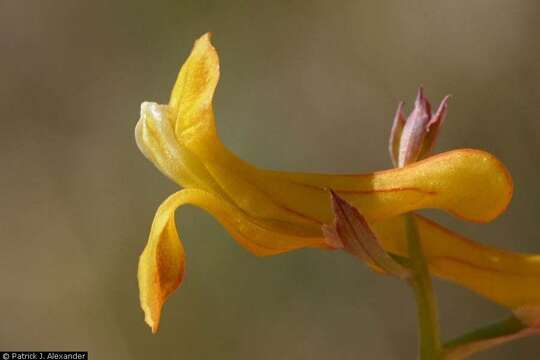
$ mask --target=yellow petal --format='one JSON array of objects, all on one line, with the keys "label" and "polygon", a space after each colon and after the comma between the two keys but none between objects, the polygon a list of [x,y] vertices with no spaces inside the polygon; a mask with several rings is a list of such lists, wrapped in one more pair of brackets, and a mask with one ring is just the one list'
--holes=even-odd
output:
[{"label": "yellow petal", "polygon": [[141,306],[145,314],[145,320],[154,334],[158,329],[162,305],[170,294],[180,285],[184,272],[184,250],[176,231],[174,211],[178,205],[174,198],[168,198],[159,208],[155,216],[150,233],[148,242],[139,260],[138,277],[140,300]]},{"label": "yellow petal", "polygon": [[[431,271],[436,275],[470,289],[497,303],[513,309],[528,307],[538,307],[540,303],[540,255],[522,254],[503,250],[479,244],[457,234],[421,216],[417,216],[417,222],[424,252],[427,258]],[[406,257],[406,247],[405,228],[403,217],[399,217],[378,222],[373,227],[375,232],[380,238],[386,250]]]},{"label": "yellow petal", "polygon": [[327,247],[321,236],[316,237],[286,234],[267,229],[264,224],[260,224],[238,208],[219,197],[205,191],[194,189],[185,189],[174,194],[164,201],[157,211],[152,226],[148,242],[140,258],[138,276],[141,306],[145,314],[145,320],[153,332],[157,332],[162,307],[168,297],[180,284],[184,271],[184,251],[175,227],[174,212],[180,205],[191,204],[200,207],[212,214],[230,233],[241,245],[256,255],[263,256],[275,254],[303,247]]},{"label": "yellow petal", "polygon": [[324,198],[308,196],[330,187],[348,201],[371,221],[392,217],[399,214],[422,208],[435,208],[443,210],[470,221],[487,222],[498,216],[508,205],[512,195],[513,186],[509,173],[502,163],[491,154],[479,150],[467,149],[460,149],[437,155],[403,168],[375,172],[371,174],[348,175],[326,175],[304,174],[270,173],[270,178],[277,178],[282,181],[274,183],[261,177],[259,185],[269,192],[273,198],[279,199],[290,205],[297,203],[303,205],[298,210],[311,216],[327,219],[328,211],[322,211]]},{"label": "yellow petal", "polygon": [[200,157],[185,146],[183,142],[177,140],[174,130],[174,126],[169,120],[171,113],[169,106],[150,102],[144,102],[141,106],[141,115],[135,129],[135,137],[137,145],[143,154],[164,174],[172,180],[185,187],[196,187],[220,193],[219,187],[201,161]]},{"label": "yellow petal", "polygon": [[435,208],[444,210],[470,221],[488,222],[503,212],[511,199],[513,187],[511,178],[505,166],[491,154],[479,150],[461,149],[440,154],[403,168],[376,172],[369,174],[336,175],[278,172],[258,169],[242,161],[217,142],[208,142],[204,146],[190,149],[199,156],[214,179],[238,207],[258,218],[293,224],[317,232],[321,223],[329,223],[332,217],[326,189],[332,189],[358,209],[370,221],[388,218],[410,211],[423,208]]},{"label": "yellow petal", "polygon": [[210,42],[211,33],[207,33],[196,41],[189,57],[182,67],[180,71],[172,92],[169,105],[175,115],[173,119],[175,123],[175,131],[178,137],[182,137],[183,133],[195,126],[200,129],[209,127],[213,130],[214,123],[213,119],[212,100],[217,83],[219,79],[219,60],[215,49]]},{"label": "yellow petal", "polygon": [[512,193],[512,180],[506,168],[492,155],[478,150],[462,149],[441,154],[403,168],[377,172],[370,174],[336,175],[288,173],[259,169],[241,160],[224,146],[215,132],[212,99],[219,76],[219,57],[210,42],[210,35],[206,34],[197,40],[189,57],[180,72],[168,106],[144,106],[137,129],[137,142],[145,154],[166,174],[184,187],[195,187],[210,191],[232,202],[251,216],[276,230],[293,234],[310,232],[314,236],[318,234],[321,224],[330,222],[332,216],[325,189],[330,188],[356,207],[371,221],[392,217],[402,213],[421,208],[435,208],[445,210],[467,220],[481,222],[487,222],[499,215],[509,203]]}]

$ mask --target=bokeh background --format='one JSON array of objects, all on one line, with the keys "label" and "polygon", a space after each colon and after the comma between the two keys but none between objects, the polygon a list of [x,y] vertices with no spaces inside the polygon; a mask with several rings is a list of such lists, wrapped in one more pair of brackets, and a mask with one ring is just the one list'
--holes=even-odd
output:
[{"label": "bokeh background", "polygon": [[[449,113],[437,151],[468,146],[489,150],[505,162],[515,178],[515,195],[508,212],[489,225],[468,224],[437,212],[430,213],[445,224],[484,243],[522,251],[540,252],[539,222],[540,206],[540,122],[540,4],[537,0],[413,1],[210,1],[0,0],[0,159],[1,163],[0,350],[89,350],[92,359],[414,359],[416,350],[416,320],[411,292],[398,281],[377,276],[345,254],[303,250],[265,259],[255,258],[239,247],[214,219],[197,208],[184,207],[176,215],[187,252],[187,276],[182,287],[167,303],[160,332],[152,337],[139,308],[135,269],[156,208],[176,187],[138,152],[132,134],[143,100],[166,102],[178,69],[188,55],[194,39],[211,30],[222,60],[222,75],[216,98],[217,125],[224,142],[243,158],[264,168],[325,172],[365,172],[390,167],[385,145],[397,102],[403,98],[410,109],[418,84],[424,84],[429,98],[436,104],[447,93],[452,94]],[[505,310],[453,285],[437,282],[444,334],[447,338],[506,315]],[[529,338],[478,356],[474,359],[537,359],[540,353],[540,338]]]}]

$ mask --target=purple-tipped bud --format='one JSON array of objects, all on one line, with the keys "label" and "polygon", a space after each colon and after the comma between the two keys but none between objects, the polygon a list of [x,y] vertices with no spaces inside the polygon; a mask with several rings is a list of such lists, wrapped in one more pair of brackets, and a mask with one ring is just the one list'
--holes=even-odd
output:
[{"label": "purple-tipped bud", "polygon": [[438,134],[438,131],[446,115],[449,96],[446,96],[441,103],[436,113],[432,117],[431,105],[427,98],[424,96],[422,87],[420,87],[415,102],[414,109],[406,120],[402,111],[403,103],[401,102],[395,115],[390,138],[389,151],[395,167],[402,167],[429,156]]},{"label": "purple-tipped bud", "polygon": [[382,247],[378,239],[371,229],[364,217],[360,214],[358,210],[336,194],[334,191],[330,190],[333,211],[335,216],[333,224],[329,225],[323,225],[322,230],[328,245],[334,248],[342,248],[349,253],[363,261],[376,270],[405,279],[409,277],[410,273],[407,269],[394,260]]},{"label": "purple-tipped bud", "polygon": [[418,159],[422,159],[430,156],[431,151],[437,138],[439,130],[447,114],[449,95],[448,95],[443,98],[436,112],[431,118],[427,125],[425,138],[424,139],[422,148],[419,155]]},{"label": "purple-tipped bud", "polygon": [[395,114],[390,136],[389,143],[389,150],[390,154],[394,167],[398,167],[399,148],[401,136],[406,122],[406,119],[402,109],[404,104],[401,100],[398,106],[397,110]]}]

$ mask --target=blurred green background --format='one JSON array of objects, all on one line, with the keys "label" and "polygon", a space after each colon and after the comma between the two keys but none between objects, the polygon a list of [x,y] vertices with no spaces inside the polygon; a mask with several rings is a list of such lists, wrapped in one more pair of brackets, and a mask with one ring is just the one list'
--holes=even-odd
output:
[{"label": "blurred green background", "polygon": [[[445,214],[430,212],[439,221],[484,243],[522,251],[539,251],[538,218],[540,211],[540,149],[540,3],[536,1],[475,0],[471,1],[210,1],[0,0],[0,53],[1,163],[0,350],[88,350],[92,359],[412,359],[416,358],[416,321],[411,293],[401,282],[375,275],[348,255],[306,249],[262,260],[241,249],[214,219],[197,208],[184,207],[176,215],[188,256],[186,281],[166,305],[160,332],[152,337],[139,308],[136,271],[138,257],[144,245],[156,207],[177,188],[138,152],[132,134],[143,100],[166,102],[178,69],[188,55],[194,40],[209,30],[221,55],[222,75],[216,98],[217,125],[224,142],[244,159],[263,167],[286,170],[329,172],[366,172],[390,167],[385,145],[398,100],[405,99],[408,111],[419,83],[435,105],[447,93],[452,94],[449,113],[437,150],[467,147],[486,149],[504,161],[515,177],[515,196],[507,213],[489,225],[466,224]],[[445,338],[455,336],[470,328],[506,315],[505,310],[453,285],[437,282]],[[537,359],[540,352],[539,338],[529,338],[475,357],[479,359]]]}]

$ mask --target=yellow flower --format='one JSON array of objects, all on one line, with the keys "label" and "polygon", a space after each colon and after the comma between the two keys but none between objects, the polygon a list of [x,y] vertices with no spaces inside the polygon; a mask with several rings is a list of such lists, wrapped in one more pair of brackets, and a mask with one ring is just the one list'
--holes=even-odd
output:
[{"label": "yellow flower", "polygon": [[[146,157],[162,172],[185,189],[175,193],[163,202],[155,216],[147,244],[140,258],[138,274],[141,305],[145,313],[145,320],[155,333],[158,329],[161,309],[168,296],[180,285],[184,270],[184,251],[175,227],[174,212],[180,205],[191,204],[203,208],[214,216],[242,246],[258,256],[270,255],[305,247],[329,249],[321,230],[321,225],[332,222],[332,213],[327,188],[331,189],[359,209],[369,222],[387,250],[404,255],[404,231],[401,214],[420,208],[438,208],[470,221],[487,222],[499,215],[509,203],[512,192],[511,178],[504,166],[493,156],[483,151],[468,149],[456,150],[434,156],[406,167],[367,174],[335,175],[278,172],[258,168],[241,160],[225,147],[216,133],[212,100],[219,76],[219,62],[217,54],[210,42],[210,35],[206,34],[197,40],[189,57],[181,69],[167,106],[146,102],[141,105],[141,116],[135,130],[137,144]],[[540,303],[540,286],[537,276],[540,272],[539,259],[492,249],[475,244],[419,216],[418,223],[426,255],[435,274],[468,287],[500,303],[513,307]]]}]

